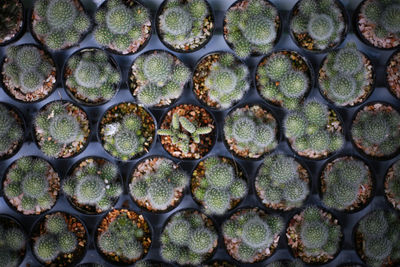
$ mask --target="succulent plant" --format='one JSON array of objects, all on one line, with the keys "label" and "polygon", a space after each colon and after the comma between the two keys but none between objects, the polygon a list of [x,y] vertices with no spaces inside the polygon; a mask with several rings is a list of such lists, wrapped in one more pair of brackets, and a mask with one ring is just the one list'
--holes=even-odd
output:
[{"label": "succulent plant", "polygon": [[151,20],[149,12],[144,6],[136,2],[131,2],[128,4],[121,0],[109,0],[96,11],[95,18],[97,25],[94,31],[94,38],[100,45],[108,47],[122,54],[125,54],[137,52],[140,48],[150,36],[151,26]]},{"label": "succulent plant", "polygon": [[17,114],[12,110],[4,104],[0,103],[0,157],[6,157],[15,153],[19,146],[22,142],[24,133],[24,130],[22,126],[21,120]]},{"label": "succulent plant", "polygon": [[[241,210],[233,215],[223,223],[222,228],[225,243],[227,247],[233,246],[236,248],[228,249],[229,254],[237,260],[246,263],[252,263],[258,259],[262,259],[272,254],[272,251],[276,248],[280,233],[284,227],[284,223],[281,217],[273,215],[268,215],[263,212],[255,210]],[[232,240],[235,240],[233,245]]]},{"label": "succulent plant", "polygon": [[301,260],[297,259],[295,259],[291,261],[287,260],[283,260],[275,261],[265,266],[267,267],[303,267],[304,265],[304,264]]},{"label": "succulent plant", "polygon": [[217,233],[209,218],[197,211],[193,210],[183,210],[185,211],[180,211],[171,216],[161,235],[161,255],[164,260],[168,262],[176,262],[181,265],[191,264],[194,265],[198,265],[210,257],[210,253],[217,247]]},{"label": "succulent plant", "polygon": [[321,51],[339,45],[345,33],[346,27],[346,21],[341,9],[336,0],[326,0],[322,1],[312,0],[300,0],[297,5],[297,13],[293,16],[290,24],[291,30],[294,34],[296,40],[304,49]]},{"label": "succulent plant", "polygon": [[397,160],[389,169],[387,173],[386,172],[385,191],[386,195],[388,199],[393,205],[396,208],[400,209],[400,160]]},{"label": "succulent plant", "polygon": [[156,50],[145,53],[136,58],[132,67],[133,81],[132,85],[133,93],[137,98],[138,102],[146,106],[163,105],[169,104],[180,96],[184,88],[190,77],[190,69],[181,61],[176,57],[168,52]]},{"label": "succulent plant", "polygon": [[302,206],[309,193],[308,176],[307,172],[294,158],[281,154],[274,154],[276,155],[267,156],[264,160],[257,174],[255,182],[257,192],[263,203],[268,207],[277,207],[285,209],[289,209]]},{"label": "succulent plant", "polygon": [[23,8],[21,2],[18,0],[11,0],[1,4],[0,13],[0,25],[2,25],[0,32],[0,44],[4,43],[10,40],[16,36],[22,28],[23,20]]},{"label": "succulent plant", "polygon": [[115,94],[121,79],[121,76],[116,66],[112,63],[111,59],[106,52],[99,49],[86,49],[75,54],[68,59],[66,73],[64,74],[66,87],[72,94],[74,98],[83,102],[91,104],[101,104],[111,99]]},{"label": "succulent plant", "polygon": [[21,262],[25,252],[26,242],[26,238],[24,233],[20,226],[15,223],[14,220],[5,217],[0,218],[1,222],[0,227],[0,235],[2,239],[0,243],[0,262],[1,266],[14,267],[19,266]]},{"label": "succulent plant", "polygon": [[238,56],[242,58],[246,58],[253,53],[266,54],[272,49],[278,37],[278,31],[281,22],[279,16],[278,11],[271,3],[264,0],[247,0],[249,1],[240,2],[230,8],[227,12],[225,18],[225,27],[226,32],[224,37]]},{"label": "succulent plant", "polygon": [[397,241],[400,240],[400,222],[397,215],[393,212],[381,210],[374,210],[360,220],[356,232],[356,239],[363,241],[357,244],[356,242],[358,251],[361,252],[362,259],[370,266],[374,267],[383,266],[389,263],[389,261],[394,264],[400,262],[400,243]]},{"label": "succulent plant", "polygon": [[302,56],[296,52],[292,51],[283,51],[279,52],[275,52],[261,60],[256,72],[257,84],[257,88],[263,98],[283,106],[289,109],[294,109],[298,108],[304,99],[305,95],[311,88],[310,69]]},{"label": "succulent plant", "polygon": [[76,45],[79,41],[88,31],[91,26],[91,22],[89,18],[85,13],[82,6],[79,3],[72,0],[39,0],[35,2],[33,10],[34,14],[34,18],[32,22],[33,31],[39,40],[51,49],[56,50],[64,49]]}]

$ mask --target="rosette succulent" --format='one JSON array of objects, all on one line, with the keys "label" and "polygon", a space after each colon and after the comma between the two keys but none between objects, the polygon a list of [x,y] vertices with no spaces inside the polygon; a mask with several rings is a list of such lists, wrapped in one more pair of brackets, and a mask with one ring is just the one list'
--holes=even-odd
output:
[{"label": "rosette succulent", "polygon": [[400,160],[397,160],[389,169],[386,174],[385,186],[385,190],[386,196],[389,201],[395,208],[400,209]]},{"label": "rosette succulent", "polygon": [[2,239],[0,243],[0,262],[1,266],[14,267],[20,266],[22,260],[25,253],[26,245],[26,238],[24,233],[20,226],[12,219],[5,217],[0,217],[0,235]]},{"label": "rosette succulent", "polygon": [[91,26],[91,21],[81,5],[78,1],[70,0],[39,0],[35,2],[33,9],[33,17],[31,22],[32,24],[33,32],[37,39],[51,49],[56,50],[65,49],[77,44],[80,40],[88,31]]},{"label": "rosette succulent", "polygon": [[8,0],[10,1],[5,1],[1,4],[0,13],[0,25],[2,25],[0,32],[0,44],[3,44],[13,39],[20,31],[22,27],[23,23],[23,6],[19,0]]},{"label": "rosette succulent", "polygon": [[23,139],[24,131],[21,119],[16,112],[4,104],[0,103],[0,158],[5,158],[15,154],[22,143]]},{"label": "rosette succulent", "polygon": [[254,53],[261,54],[266,54],[272,49],[275,44],[278,37],[278,33],[281,23],[278,11],[270,2],[263,0],[243,0],[238,3],[230,7],[225,16],[224,37],[231,46],[234,51],[239,57],[244,58],[249,56]]},{"label": "rosette succulent", "polygon": [[73,98],[81,102],[89,104],[101,104],[111,99],[116,93],[121,79],[121,75],[119,71],[109,55],[106,52],[99,49],[85,49],[71,56],[67,62],[67,66],[64,75],[65,79],[66,89],[72,94]]}]

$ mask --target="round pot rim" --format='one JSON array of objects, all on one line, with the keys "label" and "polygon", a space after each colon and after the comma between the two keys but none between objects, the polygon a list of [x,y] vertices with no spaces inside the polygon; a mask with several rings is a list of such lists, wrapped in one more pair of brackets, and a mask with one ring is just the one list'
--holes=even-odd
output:
[{"label": "round pot rim", "polygon": [[394,98],[399,99],[400,99],[400,97],[396,96],[391,87],[389,84],[388,79],[388,75],[387,70],[388,68],[390,63],[396,55],[400,55],[400,44],[398,48],[393,52],[385,63],[384,67],[385,75],[384,84],[385,86]]},{"label": "round pot rim", "polygon": [[25,11],[25,7],[23,1],[21,0],[15,0],[21,5],[22,13],[22,24],[18,32],[12,37],[8,40],[3,42],[0,42],[0,47],[2,47],[10,44],[19,40],[26,32],[27,16],[27,12]]}]

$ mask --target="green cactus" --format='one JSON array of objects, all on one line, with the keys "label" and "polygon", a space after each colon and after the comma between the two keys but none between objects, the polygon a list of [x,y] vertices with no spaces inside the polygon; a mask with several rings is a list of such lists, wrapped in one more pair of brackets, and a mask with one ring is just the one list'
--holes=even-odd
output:
[{"label": "green cactus", "polygon": [[23,8],[19,0],[12,0],[2,3],[0,11],[0,25],[2,25],[0,32],[0,43],[3,43],[11,39],[17,35],[21,29],[23,20]]},{"label": "green cactus", "polygon": [[0,157],[6,157],[16,152],[18,145],[22,142],[24,131],[19,117],[13,110],[1,103],[0,104]]},{"label": "green cactus", "polygon": [[301,260],[297,259],[293,260],[290,261],[288,260],[283,260],[275,261],[265,266],[267,267],[303,267],[304,265],[304,264]]},{"label": "green cactus", "polygon": [[0,258],[1,266],[10,266],[15,267],[20,265],[22,261],[26,251],[26,238],[22,228],[12,219],[7,217],[0,217],[0,236],[2,237],[2,241],[0,243]]},{"label": "green cactus", "polygon": [[387,196],[395,202],[392,202],[393,205],[400,203],[400,162],[399,160],[395,162],[389,170],[393,173],[390,176],[389,171],[386,175],[386,179],[387,183],[385,183],[385,191]]}]

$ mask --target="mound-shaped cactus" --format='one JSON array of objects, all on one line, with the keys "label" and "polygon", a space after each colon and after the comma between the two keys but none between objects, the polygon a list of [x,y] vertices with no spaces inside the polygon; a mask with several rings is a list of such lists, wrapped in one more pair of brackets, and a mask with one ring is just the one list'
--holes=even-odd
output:
[{"label": "mound-shaped cactus", "polygon": [[22,28],[23,22],[23,6],[19,0],[12,0],[2,3],[0,11],[0,25],[2,25],[0,32],[0,44],[2,44],[10,41],[18,35]]},{"label": "mound-shaped cactus", "polygon": [[388,200],[396,209],[400,209],[400,160],[397,160],[388,170],[386,174],[385,185],[385,190],[386,196]]},{"label": "mound-shaped cactus", "polygon": [[78,1],[70,0],[39,0],[35,2],[33,9],[32,23],[33,33],[37,39],[51,49],[56,50],[65,49],[78,44],[80,40],[88,31],[91,26],[91,22],[80,3]]},{"label": "mound-shaped cactus", "polygon": [[272,49],[275,44],[278,37],[278,32],[281,23],[278,11],[271,3],[264,0],[242,0],[230,7],[226,14],[224,22],[224,35],[225,39],[230,45],[236,54],[241,58],[245,58],[255,53],[258,54],[266,54]]},{"label": "mound-shaped cactus", "polygon": [[297,259],[291,261],[287,260],[283,260],[275,261],[265,266],[267,267],[303,267],[304,265],[304,264],[301,260]]},{"label": "mound-shaped cactus", "polygon": [[12,219],[7,217],[0,217],[0,235],[2,238],[0,245],[0,262],[2,266],[12,267],[16,267],[20,265],[22,261],[25,254],[26,246],[26,238],[22,228]]},{"label": "mound-shaped cactus", "polygon": [[188,81],[190,77],[190,69],[181,61],[175,56],[167,52],[158,50],[154,50],[143,54],[136,58],[131,68],[130,86],[133,94],[137,98],[138,102],[146,106],[165,106],[170,104],[181,95],[185,85]]},{"label": "mound-shaped cactus", "polygon": [[19,116],[13,109],[9,107],[4,104],[0,103],[0,159],[9,157],[16,153],[19,148],[22,144],[23,140],[24,131],[21,118]]}]

